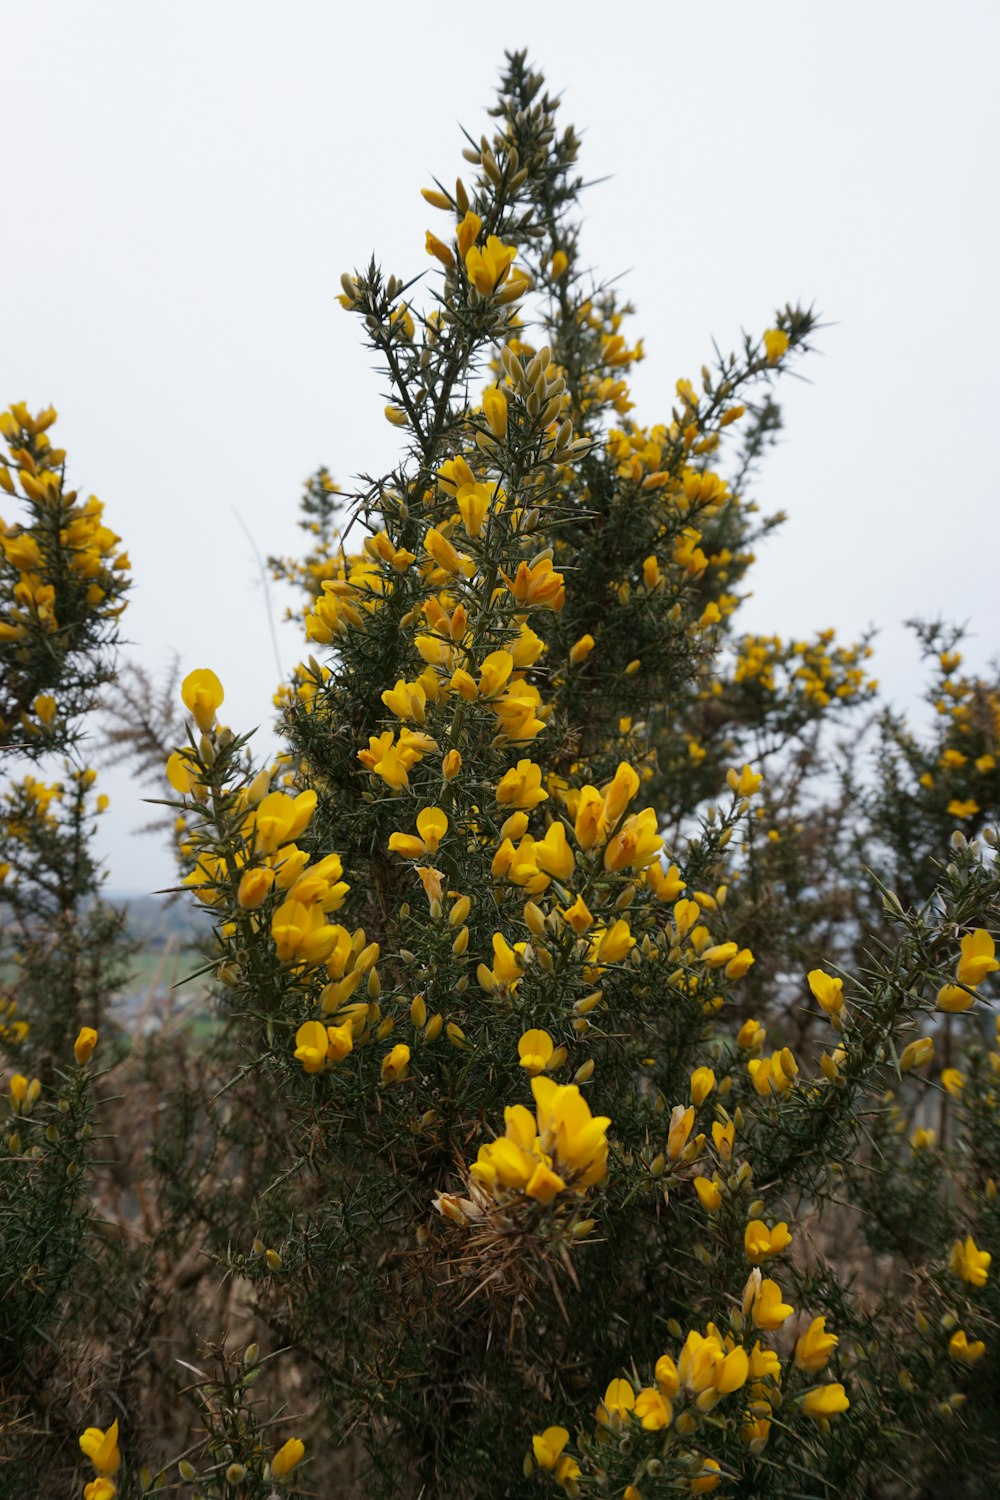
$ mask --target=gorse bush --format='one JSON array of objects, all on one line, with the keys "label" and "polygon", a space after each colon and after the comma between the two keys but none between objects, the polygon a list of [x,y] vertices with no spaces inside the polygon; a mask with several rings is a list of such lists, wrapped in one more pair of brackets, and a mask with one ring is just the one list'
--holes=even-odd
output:
[{"label": "gorse bush", "polygon": [[[817,321],[798,308],[676,388],[674,406],[651,428],[635,419],[627,375],[644,350],[614,289],[593,282],[579,246],[579,139],[521,53],[508,58],[489,135],[467,139],[468,180],[426,189],[430,270],[402,280],[374,263],[343,277],[340,302],[379,361],[401,458],[393,472],[346,495],[322,468],[304,491],[305,557],[273,561],[274,575],[295,587],[309,653],[276,695],[283,750],[269,766],[254,761],[249,734],[221,723],[224,687],[208,667],[184,677],[187,734],[165,765],[182,884],[205,912],[204,967],[218,982],[212,1024],[114,1042],[87,996],[114,981],[72,948],[73,992],[24,947],[8,1147],[1,1194],[10,1321],[2,1365],[13,1494],[51,1493],[51,1475],[85,1484],[88,1500],[137,1495],[610,1496],[988,1496],[997,1459],[1000,1309],[989,1254],[999,1240],[1000,1058],[989,1009],[1000,901],[996,864],[998,684],[962,675],[956,632],[920,627],[932,671],[933,729],[920,733],[877,706],[869,643],[740,635],[735,622],[754,549],[775,524],[752,500],[761,460],[780,427],[776,383],[809,352]],[[58,816],[18,786],[3,807],[12,914],[71,853]],[[4,693],[64,692],[29,653]],[[74,685],[95,681],[102,638],[96,626]],[[157,739],[146,694],[136,733],[145,764]],[[57,715],[33,698],[25,733]],[[28,556],[22,532],[7,532],[7,559]],[[86,773],[58,805],[77,808]],[[29,1082],[41,1046],[50,1074]]]}]

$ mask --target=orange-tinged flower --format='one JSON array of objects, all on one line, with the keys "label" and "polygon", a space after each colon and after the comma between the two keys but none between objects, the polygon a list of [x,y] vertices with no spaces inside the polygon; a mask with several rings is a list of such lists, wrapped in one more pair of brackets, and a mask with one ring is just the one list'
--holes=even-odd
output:
[{"label": "orange-tinged flower", "polygon": [[609,871],[620,871],[627,868],[644,869],[656,858],[663,846],[663,840],[658,831],[656,812],[653,808],[648,808],[627,817],[617,832],[607,844],[604,856],[604,868]]},{"label": "orange-tinged flower", "polygon": [[288,1476],[303,1459],[305,1451],[305,1445],[303,1441],[297,1438],[291,1438],[279,1449],[272,1459],[270,1465],[271,1477],[279,1480]]},{"label": "orange-tinged flower", "polygon": [[694,1124],[695,1112],[693,1106],[684,1107],[678,1104],[672,1111],[667,1142],[666,1154],[670,1160],[676,1160],[684,1150]]},{"label": "orange-tinged flower", "polygon": [[550,558],[543,558],[532,566],[522,560],[513,581],[503,574],[505,582],[519,604],[549,608],[556,612],[563,607],[565,592],[563,575],[555,571]]},{"label": "orange-tinged flower", "polygon": [[82,1066],[90,1059],[98,1040],[98,1034],[96,1030],[85,1025],[80,1029],[74,1044],[74,1053],[77,1063]]}]

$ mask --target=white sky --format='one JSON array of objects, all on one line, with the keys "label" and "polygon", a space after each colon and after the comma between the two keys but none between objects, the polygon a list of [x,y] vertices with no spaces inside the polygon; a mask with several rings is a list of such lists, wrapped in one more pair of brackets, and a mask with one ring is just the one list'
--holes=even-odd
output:
[{"label": "white sky", "polygon": [[[756,489],[765,510],[787,509],[790,522],[761,552],[743,627],[799,635],[832,625],[846,637],[881,624],[875,667],[892,699],[904,705],[920,690],[916,654],[900,621],[937,613],[973,623],[972,661],[986,664],[997,637],[995,479],[1000,463],[995,363],[1000,337],[997,290],[1000,8],[991,0],[759,3],[475,6],[465,0],[349,6],[314,0],[31,0],[0,0],[6,45],[0,123],[5,149],[0,403],[56,404],[74,483],[100,496],[131,554],[136,589],[124,620],[135,658],[159,670],[176,648],[185,670],[210,664],[227,688],[225,718],[238,729],[268,720],[276,673],[257,570],[237,510],[263,553],[299,550],[295,513],[302,480],[324,461],[341,481],[390,466],[399,441],[354,321],[333,302],[340,276],[376,251],[386,269],[406,277],[429,267],[423,231],[437,219],[418,189],[461,171],[459,122],[480,133],[505,48],[527,45],[584,137],[584,174],[611,178],[587,194],[584,246],[602,276],[623,271],[649,355],[633,376],[638,418],[652,422],[668,414],[676,377],[696,376],[715,336],[726,350],[788,300],[814,301],[829,322],[806,384],[782,383],[787,431]],[[167,852],[129,832],[147,816],[125,776],[105,778],[114,803],[101,828],[114,887],[147,890],[172,878]],[[282,627],[283,666],[302,655],[294,627]]]}]

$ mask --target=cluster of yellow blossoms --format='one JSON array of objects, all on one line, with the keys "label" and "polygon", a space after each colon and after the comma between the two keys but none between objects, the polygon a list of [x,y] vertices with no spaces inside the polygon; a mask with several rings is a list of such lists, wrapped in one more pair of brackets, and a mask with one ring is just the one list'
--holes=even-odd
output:
[{"label": "cluster of yellow blossoms", "polygon": [[[48,434],[58,415],[51,406],[34,416],[23,403],[16,403],[0,415],[0,430],[9,447],[7,463],[0,462],[0,489],[23,502],[29,515],[23,524],[0,521],[0,647],[18,647],[5,657],[5,698],[0,733],[7,734],[15,727],[42,740],[51,736],[58,716],[56,689],[62,686],[70,656],[100,642],[107,627],[123,610],[129,564],[127,553],[119,550],[120,538],[104,523],[102,503],[92,496],[84,501],[64,484],[65,451],[52,446]],[[67,690],[76,692],[82,674],[78,665],[76,684],[65,677]],[[44,639],[44,651],[34,652]]]},{"label": "cluster of yellow blossoms", "polygon": [[[607,1116],[594,1116],[576,1084],[560,1085],[550,1078],[537,1076],[530,1081],[536,1107],[534,1115],[522,1105],[509,1106],[505,1111],[505,1134],[493,1142],[482,1146],[469,1174],[501,1203],[512,1193],[547,1204],[564,1191],[581,1194],[604,1178],[607,1166],[608,1145],[606,1131],[611,1122]],[[437,1199],[437,1206],[444,1212],[443,1203],[454,1204],[454,1199]]]},{"label": "cluster of yellow blossoms", "polygon": [[[775,1333],[792,1317],[795,1309],[782,1301],[779,1287],[754,1270],[746,1285],[732,1331],[724,1334],[711,1322],[704,1333],[691,1329],[677,1358],[666,1352],[656,1361],[652,1383],[637,1390],[630,1380],[618,1376],[610,1382],[596,1412],[598,1454],[602,1442],[625,1435],[633,1423],[649,1434],[672,1430],[678,1441],[676,1456],[687,1475],[689,1493],[709,1493],[722,1481],[721,1464],[700,1450],[693,1454],[684,1446],[698,1431],[699,1421],[728,1397],[738,1396],[742,1407],[738,1418],[740,1441],[755,1456],[764,1450],[771,1432],[774,1410],[782,1405],[783,1368],[778,1354],[758,1337],[744,1341],[744,1334]],[[820,1423],[847,1410],[851,1403],[840,1381],[805,1386],[802,1377],[815,1376],[826,1368],[838,1344],[837,1336],[827,1331],[824,1317],[814,1318],[797,1336],[788,1367],[802,1387],[794,1398],[805,1415]],[[582,1472],[579,1463],[564,1451],[571,1436],[566,1428],[554,1426],[532,1437],[532,1458],[538,1468],[552,1472],[555,1481],[573,1496]],[[640,1492],[630,1484],[623,1493],[634,1500]]]}]

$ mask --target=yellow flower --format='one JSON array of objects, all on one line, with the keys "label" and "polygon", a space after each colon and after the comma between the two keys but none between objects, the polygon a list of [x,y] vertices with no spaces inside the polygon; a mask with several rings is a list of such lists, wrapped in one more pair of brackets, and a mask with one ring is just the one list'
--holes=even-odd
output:
[{"label": "yellow flower", "polygon": [[468,210],[456,229],[456,240],[458,245],[460,256],[464,259],[472,245],[474,245],[482,229],[482,220],[475,212]]},{"label": "yellow flower", "polygon": [[932,1039],[927,1037],[914,1040],[905,1047],[899,1058],[899,1068],[903,1072],[926,1065],[934,1056],[934,1044]]},{"label": "yellow flower", "polygon": [[578,935],[583,935],[593,925],[594,919],[581,895],[577,897],[573,903],[561,913],[565,921],[571,926]]},{"label": "yellow flower", "polygon": [[526,1196],[545,1204],[551,1203],[555,1196],[566,1188],[566,1181],[543,1162],[538,1162],[524,1189]]},{"label": "yellow flower", "polygon": [[609,828],[615,827],[638,791],[640,783],[639,776],[627,762],[621,762],[604,795],[604,819]]},{"label": "yellow flower", "polygon": [[166,776],[171,787],[182,795],[187,794],[196,783],[195,769],[185,752],[175,751],[169,757],[166,764]]},{"label": "yellow flower", "polygon": [[745,1251],[750,1263],[756,1265],[786,1249],[793,1239],[784,1220],[776,1225],[770,1230],[762,1220],[754,1219],[747,1224],[744,1237]]},{"label": "yellow flower", "polygon": [[519,604],[549,608],[555,611],[562,610],[565,598],[565,592],[563,575],[555,571],[549,558],[543,558],[532,566],[522,560],[513,580],[502,574],[508,587]]},{"label": "yellow flower", "polygon": [[741,1026],[736,1039],[737,1045],[740,1050],[748,1051],[761,1046],[766,1038],[766,1031],[755,1018],[750,1018]]},{"label": "yellow flower", "polygon": [[483,482],[460,486],[457,495],[457,504],[467,536],[474,539],[480,537],[490,507],[493,494],[491,487]]},{"label": "yellow flower", "polygon": [[710,946],[703,951],[700,956],[702,961],[710,968],[724,968],[737,956],[738,946],[734,941]]},{"label": "yellow flower", "polygon": [[802,1406],[807,1415],[815,1419],[826,1418],[844,1412],[849,1408],[850,1402],[841,1383],[829,1383],[815,1388],[805,1393],[802,1399]]},{"label": "yellow flower", "polygon": [[117,1488],[113,1480],[104,1476],[99,1476],[85,1485],[83,1492],[83,1500],[115,1500],[117,1493]]},{"label": "yellow flower", "polygon": [[605,1175],[608,1150],[606,1131],[611,1122],[609,1117],[592,1116],[589,1106],[575,1084],[559,1085],[550,1078],[539,1076],[532,1079],[531,1086],[536,1105],[536,1119],[541,1150],[550,1154],[561,1173],[576,1191],[582,1191],[598,1182]]},{"label": "yellow flower", "polygon": [[774,1330],[781,1327],[794,1310],[792,1306],[783,1303],[781,1289],[774,1280],[764,1279],[760,1284],[752,1303],[752,1313],[754,1326],[763,1330]]},{"label": "yellow flower", "polygon": [[609,871],[620,871],[630,867],[639,870],[645,869],[655,859],[663,845],[663,840],[658,831],[656,812],[653,808],[647,808],[626,818],[617,832],[607,843],[604,856],[604,868]]},{"label": "yellow flower", "polygon": [[937,1007],[947,1013],[961,1013],[969,1009],[974,1004],[976,996],[967,989],[955,984],[946,984],[938,990],[936,998]]},{"label": "yellow flower", "polygon": [[98,1034],[96,1030],[90,1027],[84,1026],[80,1030],[74,1043],[74,1052],[77,1063],[82,1066],[90,1059],[98,1040]]},{"label": "yellow flower", "polygon": [[962,1363],[971,1364],[980,1359],[985,1352],[985,1345],[983,1341],[979,1340],[969,1343],[964,1330],[959,1329],[954,1332],[949,1341],[949,1353],[950,1357]]},{"label": "yellow flower", "polygon": [[699,1176],[694,1178],[694,1186],[703,1207],[710,1213],[716,1212],[721,1205],[722,1197],[719,1187],[710,1179]]},{"label": "yellow flower", "polygon": [[554,1426],[547,1428],[541,1435],[533,1435],[532,1442],[534,1457],[540,1468],[547,1470],[554,1469],[569,1439],[569,1431],[562,1427]]},{"label": "yellow flower", "polygon": [[764,332],[763,338],[767,360],[769,364],[774,365],[788,350],[790,342],[787,332],[776,329],[769,329]]},{"label": "yellow flower", "polygon": [[302,1064],[306,1074],[314,1074],[322,1071],[325,1065],[328,1046],[328,1039],[325,1026],[317,1021],[307,1021],[298,1028],[295,1036],[296,1048],[294,1055]]},{"label": "yellow flower", "polygon": [[798,1367],[810,1373],[816,1373],[825,1368],[838,1342],[838,1336],[825,1332],[825,1317],[820,1317],[813,1320],[807,1330],[800,1335],[795,1344],[794,1361]]},{"label": "yellow flower", "polygon": [[591,962],[602,966],[622,962],[636,943],[628,924],[624,919],[617,919],[607,931],[597,926],[591,933],[588,956]]},{"label": "yellow flower", "polygon": [[732,768],[727,771],[726,779],[727,784],[736,796],[743,798],[753,796],[761,786],[763,779],[762,774],[754,772],[749,764],[745,764],[741,773]]},{"label": "yellow flower", "polygon": [[831,1016],[838,1015],[843,1008],[843,980],[830,975],[821,969],[814,969],[808,973],[807,978],[811,992],[824,1011]]},{"label": "yellow flower", "polygon": [[465,256],[466,271],[469,279],[481,296],[488,298],[508,277],[511,265],[516,255],[516,247],[504,245],[497,236],[491,234],[482,250],[474,245],[470,247]]},{"label": "yellow flower", "polygon": [[721,1472],[719,1463],[715,1459],[709,1457],[702,1459],[701,1470],[688,1481],[689,1487],[692,1494],[701,1494],[713,1492],[719,1485],[721,1480]]},{"label": "yellow flower", "polygon": [[41,1083],[39,1079],[35,1078],[29,1081],[25,1075],[15,1074],[9,1079],[9,1088],[11,1107],[14,1114],[19,1115],[29,1115],[41,1092]]},{"label": "yellow flower", "polygon": [[670,1400],[662,1394],[659,1389],[653,1387],[641,1389],[635,1397],[634,1411],[643,1428],[648,1431],[661,1431],[670,1426],[673,1416],[673,1409]]},{"label": "yellow flower", "polygon": [[333,949],[337,936],[337,928],[326,923],[321,905],[306,905],[289,897],[274,911],[271,921],[271,931],[279,960],[316,964],[324,961]]},{"label": "yellow flower", "polygon": [[967,934],[961,939],[961,956],[957,969],[957,977],[961,983],[971,986],[978,985],[986,975],[1000,968],[1000,963],[996,960],[994,939],[986,929],[977,929],[973,933]]},{"label": "yellow flower", "polygon": [[691,1099],[695,1108],[700,1108],[716,1085],[716,1078],[712,1069],[703,1066],[698,1068],[692,1073],[690,1081]]},{"label": "yellow flower", "polygon": [[483,394],[483,412],[494,436],[500,441],[506,436],[508,419],[508,409],[506,397],[498,385],[494,385],[486,389]]},{"label": "yellow flower", "polygon": [[395,1084],[405,1078],[407,1074],[411,1055],[409,1047],[404,1044],[398,1044],[382,1059],[381,1068],[381,1074],[382,1082],[387,1085]]},{"label": "yellow flower", "polygon": [[291,1438],[278,1450],[272,1459],[270,1465],[271,1477],[279,1480],[288,1476],[302,1460],[305,1452],[305,1445],[303,1441],[297,1438]]},{"label": "yellow flower", "polygon": [[86,1429],[79,1439],[79,1445],[82,1452],[91,1462],[100,1475],[113,1476],[119,1469],[121,1462],[121,1456],[118,1444],[118,1423],[117,1418],[106,1432],[93,1427]]},{"label": "yellow flower", "polygon": [[611,1381],[608,1385],[604,1397],[597,1410],[598,1422],[619,1424],[628,1419],[628,1415],[635,1408],[635,1391],[627,1379],[618,1378]]},{"label": "yellow flower", "polygon": [[724,972],[727,978],[733,980],[741,978],[755,962],[755,958],[750,948],[743,948],[726,964]]},{"label": "yellow flower", "polygon": [[695,1113],[693,1106],[685,1107],[678,1105],[672,1110],[666,1152],[669,1160],[677,1160],[686,1147],[694,1123]]},{"label": "yellow flower", "polygon": [[435,257],[447,268],[453,267],[455,263],[454,255],[450,248],[429,230],[426,233],[425,246],[427,253]]},{"label": "yellow flower", "polygon": [[182,684],[181,695],[185,706],[193,715],[198,726],[204,733],[214,725],[216,712],[224,698],[224,691],[216,674],[209,669],[200,669],[192,672],[185,677]]},{"label": "yellow flower", "polygon": [[317,793],[309,789],[293,797],[277,792],[268,793],[260,802],[254,812],[254,828],[257,841],[262,851],[267,854],[275,853],[279,846],[295,840],[309,825],[317,804]]},{"label": "yellow flower", "polygon": [[960,1070],[953,1068],[946,1068],[941,1071],[940,1079],[942,1086],[954,1097],[960,1096],[966,1080]]},{"label": "yellow flower", "polygon": [[499,805],[528,811],[532,809],[548,798],[548,792],[541,787],[542,769],[529,759],[520,759],[515,767],[510,769],[501,778],[497,788],[496,799]]},{"label": "yellow flower", "polygon": [[973,1238],[969,1236],[963,1244],[959,1239],[953,1244],[949,1261],[951,1272],[974,1287],[984,1287],[988,1278],[988,1272],[992,1257],[989,1252],[978,1250]]},{"label": "yellow flower", "polygon": [[237,892],[237,900],[241,910],[254,910],[261,905],[269,892],[275,880],[275,871],[265,867],[255,867],[245,871],[240,880]]},{"label": "yellow flower", "polygon": [[523,1033],[518,1043],[518,1052],[520,1060],[520,1066],[533,1076],[546,1070],[554,1054],[554,1045],[551,1038],[545,1030],[533,1029]]}]

